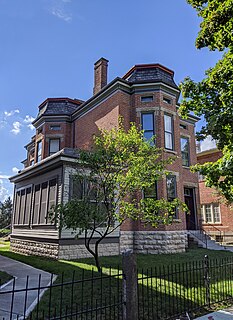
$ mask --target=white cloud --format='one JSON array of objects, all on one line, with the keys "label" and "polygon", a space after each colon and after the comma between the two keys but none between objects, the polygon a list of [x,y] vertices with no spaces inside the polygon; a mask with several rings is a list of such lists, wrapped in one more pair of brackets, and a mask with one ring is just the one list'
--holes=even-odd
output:
[{"label": "white cloud", "polygon": [[34,130],[34,125],[33,127],[32,122],[36,119],[34,117],[27,115],[26,116],[23,121],[29,125],[26,126],[32,130]]},{"label": "white cloud", "polygon": [[71,22],[72,18],[72,14],[65,9],[65,6],[72,1],[68,0],[55,0],[52,2],[52,6],[49,8],[49,12],[53,15],[62,20],[66,22]]},{"label": "white cloud", "polygon": [[7,117],[13,116],[15,114],[21,112],[17,109],[9,111],[4,111],[4,115]]},{"label": "white cloud", "polygon": [[207,138],[205,138],[202,142],[201,140],[200,147],[201,151],[204,151],[216,148],[216,142],[211,136],[207,136]]},{"label": "white cloud", "polygon": [[6,175],[0,174],[0,179],[9,179],[10,176]]},{"label": "white cloud", "polygon": [[19,121],[15,121],[14,123],[13,121],[13,130],[12,128],[11,132],[16,135],[20,133],[22,125]]},{"label": "white cloud", "polygon": [[0,201],[3,202],[10,196],[12,197],[12,194],[13,192],[11,183],[8,181],[7,181],[0,179]]},{"label": "white cloud", "polygon": [[69,22],[73,19],[72,18],[71,14],[66,13],[63,8],[57,8],[53,7],[51,11],[52,14],[58,18],[64,20],[65,22]]},{"label": "white cloud", "polygon": [[13,167],[12,170],[12,172],[17,174],[20,169],[16,168],[18,167]]},{"label": "white cloud", "polygon": [[35,118],[31,116],[27,115],[26,116],[24,119],[25,124],[26,123],[30,123],[35,120]]}]

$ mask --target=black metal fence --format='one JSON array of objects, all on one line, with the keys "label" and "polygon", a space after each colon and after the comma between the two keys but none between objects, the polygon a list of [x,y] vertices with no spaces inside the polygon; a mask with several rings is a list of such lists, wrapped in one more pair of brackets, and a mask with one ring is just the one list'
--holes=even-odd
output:
[{"label": "black metal fence", "polygon": [[[49,285],[44,285],[40,276],[37,286],[31,286],[29,277],[25,278],[25,286],[17,287],[17,279],[13,279],[11,290],[0,289],[0,320],[27,319],[43,319],[53,320],[57,319],[106,320],[118,320],[131,319],[126,315],[127,305],[134,306],[135,313],[139,320],[170,319],[177,319],[181,315],[187,313],[191,316],[203,309],[208,309],[211,305],[221,302],[225,302],[233,299],[233,258],[210,260],[206,255],[205,260],[160,267],[154,267],[149,270],[143,270],[137,271],[134,267],[127,266],[128,271],[123,274],[121,270],[111,269],[103,273],[88,272],[88,278],[85,272],[78,279],[74,272],[71,278],[62,274],[59,283],[52,274]],[[135,271],[137,273],[136,278],[137,286],[131,280],[135,278],[129,274]],[[136,301],[127,301],[129,296]],[[131,314],[133,320],[138,319]],[[131,276],[129,280],[127,274]]]},{"label": "black metal fence", "polygon": [[229,258],[210,260],[206,255],[204,261],[197,261],[164,267],[154,268],[139,271],[138,284],[138,305],[139,319],[145,320],[158,319],[177,319],[180,315],[184,315],[188,313],[191,317],[201,311],[207,310],[213,305],[217,303],[226,302],[233,299],[233,259]]},{"label": "black metal fence", "polygon": [[97,274],[92,271],[87,279],[83,270],[81,279],[76,279],[75,271],[71,279],[67,281],[67,277],[62,274],[60,284],[53,280],[57,277],[51,274],[50,285],[42,285],[42,279],[40,275],[38,281],[38,286],[30,286],[30,278],[26,278],[24,287],[17,287],[17,279],[12,280],[12,288],[9,290],[0,289],[0,320],[11,320],[15,319],[19,320],[26,319],[41,320],[47,319],[51,320],[62,319],[72,319],[91,320],[96,319],[100,320],[105,319],[122,319],[123,309],[122,284],[122,272],[118,269],[113,271],[109,269],[109,274],[105,275],[104,273]]}]

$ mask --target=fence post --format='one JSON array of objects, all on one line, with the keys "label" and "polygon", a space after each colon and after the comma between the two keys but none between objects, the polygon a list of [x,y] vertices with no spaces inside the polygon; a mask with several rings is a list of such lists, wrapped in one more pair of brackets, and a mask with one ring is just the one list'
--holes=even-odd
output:
[{"label": "fence post", "polygon": [[208,255],[205,255],[204,258],[204,280],[205,284],[206,294],[205,301],[207,306],[208,305],[210,308],[210,284],[209,267],[209,260]]},{"label": "fence post", "polygon": [[123,278],[123,285],[124,303],[123,319],[126,320],[138,320],[138,296],[137,287],[138,281],[137,272],[136,255],[131,251],[133,250],[130,250],[123,252],[122,256]]}]

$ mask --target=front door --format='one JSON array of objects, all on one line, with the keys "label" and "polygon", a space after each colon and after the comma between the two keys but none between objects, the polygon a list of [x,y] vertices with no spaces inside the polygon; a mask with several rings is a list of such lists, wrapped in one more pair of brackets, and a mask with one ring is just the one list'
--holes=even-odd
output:
[{"label": "front door", "polygon": [[187,206],[190,212],[186,213],[186,226],[187,230],[195,230],[197,229],[196,216],[196,207],[194,193],[194,189],[192,188],[186,188],[185,186],[184,191],[185,204],[187,205]]}]

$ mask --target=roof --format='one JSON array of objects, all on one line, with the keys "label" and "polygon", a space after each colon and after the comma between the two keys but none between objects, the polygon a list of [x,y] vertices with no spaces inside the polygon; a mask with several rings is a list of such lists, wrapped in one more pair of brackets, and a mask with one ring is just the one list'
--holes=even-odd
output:
[{"label": "roof", "polygon": [[123,77],[124,80],[126,80],[131,83],[146,82],[162,82],[173,87],[178,88],[173,78],[175,72],[171,70],[166,67],[159,64],[139,64],[141,65],[136,65],[129,70]]},{"label": "roof", "polygon": [[43,103],[39,105],[39,112],[36,119],[35,119],[33,123],[37,121],[40,116],[45,115],[71,115],[74,111],[78,110],[83,102],[82,100],[66,98],[47,98]]}]

